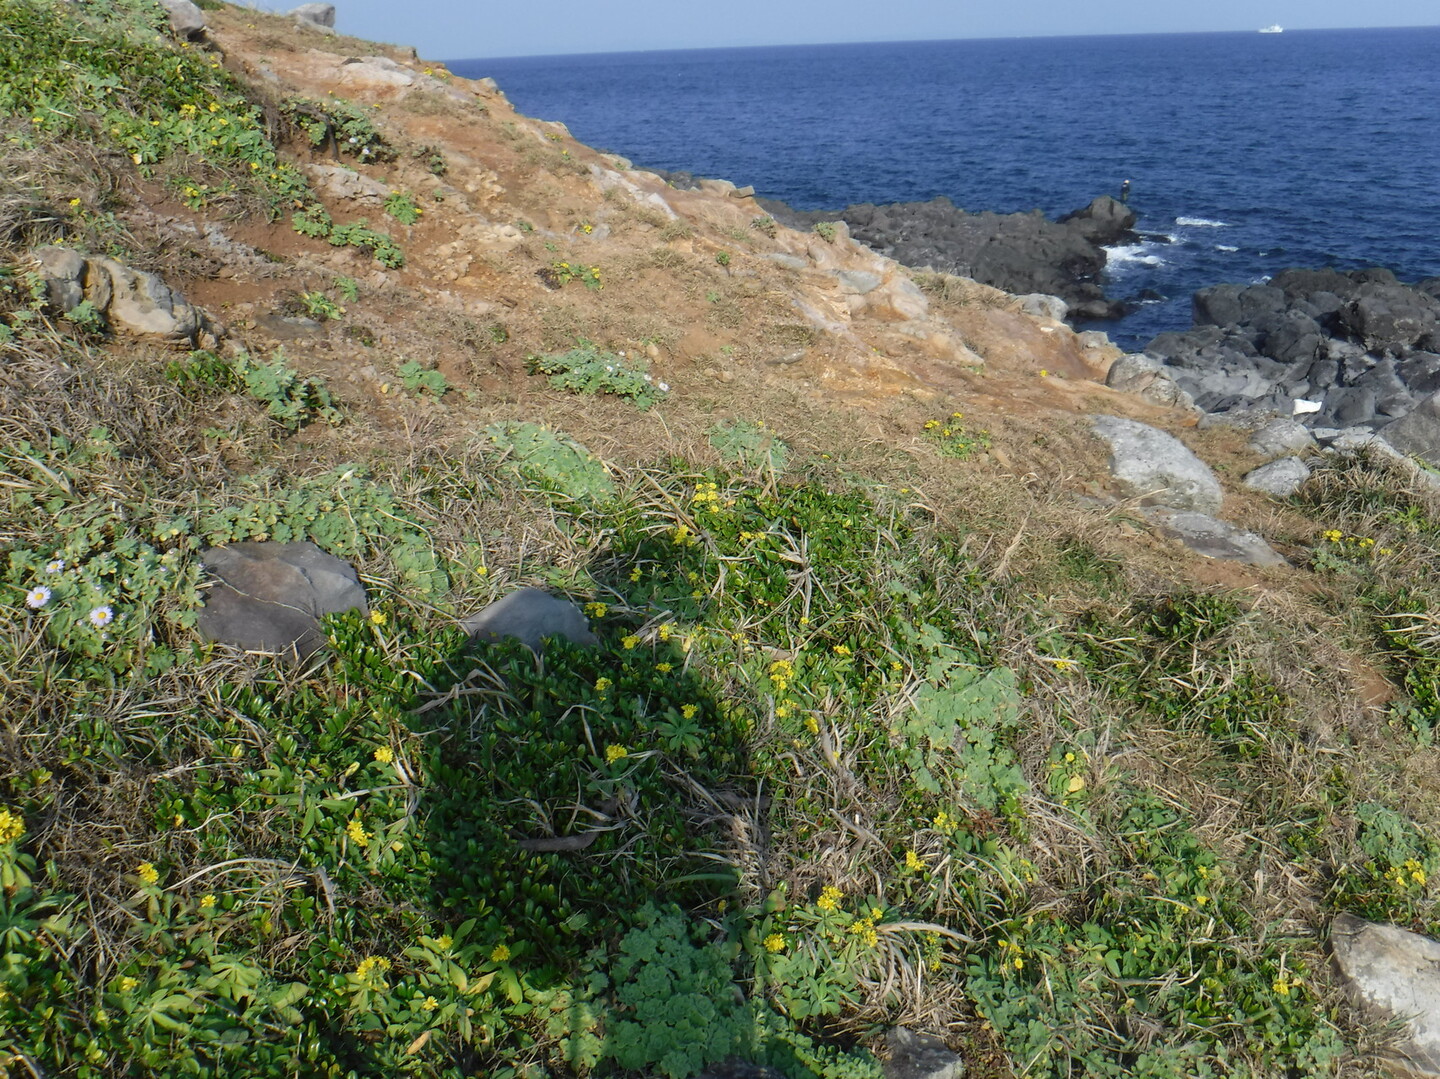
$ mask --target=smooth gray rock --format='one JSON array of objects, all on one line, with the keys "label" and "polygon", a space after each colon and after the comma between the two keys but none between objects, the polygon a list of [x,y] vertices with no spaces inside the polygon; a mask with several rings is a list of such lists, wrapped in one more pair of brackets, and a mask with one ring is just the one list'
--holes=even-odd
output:
[{"label": "smooth gray rock", "polygon": [[1302,452],[1314,446],[1315,441],[1309,430],[1297,420],[1286,418],[1278,418],[1266,424],[1254,433],[1249,441],[1248,446],[1253,452],[1269,457]]},{"label": "smooth gray rock", "polygon": [[353,610],[368,612],[365,594],[354,568],[311,543],[244,542],[202,550],[199,558],[213,580],[197,619],[197,628],[207,640],[304,659],[327,646],[318,621],[319,616]]},{"label": "smooth gray rock", "polygon": [[1382,427],[1379,432],[1389,444],[1402,453],[1415,456],[1432,465],[1440,466],[1440,391],[1423,400],[1408,414]]},{"label": "smooth gray rock", "polygon": [[1119,391],[1133,394],[1148,402],[1161,406],[1188,407],[1193,403],[1192,397],[1175,382],[1170,373],[1159,360],[1146,354],[1132,354],[1121,355],[1110,367],[1106,377],[1106,385]]},{"label": "smooth gray rock", "polygon": [[1211,469],[1173,436],[1142,423],[1117,417],[1100,415],[1090,418],[1095,433],[1111,446],[1110,471],[1126,496],[1176,509],[1212,513],[1218,512],[1223,502],[1223,494],[1219,483]]},{"label": "smooth gray rock", "polygon": [[333,28],[335,24],[336,9],[334,4],[315,2],[300,5],[289,12],[289,16],[326,28]]},{"label": "smooth gray rock", "polygon": [[197,41],[203,38],[206,30],[206,21],[202,10],[190,0],[159,0],[160,5],[167,11],[172,30],[180,38],[190,41]]},{"label": "smooth gray rock", "polygon": [[1311,475],[1311,469],[1297,457],[1287,456],[1270,462],[1248,473],[1242,481],[1245,487],[1285,499],[1294,494]]},{"label": "smooth gray rock", "polygon": [[1190,550],[1209,558],[1264,567],[1289,565],[1261,536],[1199,512],[1157,507],[1140,507],[1140,512],[1166,535],[1181,542]]},{"label": "smooth gray rock", "polygon": [[584,646],[595,646],[599,642],[591,630],[586,616],[574,603],[551,595],[543,590],[526,587],[513,592],[463,620],[459,626],[473,639],[492,639],[507,637],[518,639],[539,655],[544,638],[559,637]]},{"label": "smooth gray rock", "polygon": [[1040,293],[1032,293],[1020,297],[1020,310],[1033,317],[1047,318],[1057,321],[1064,321],[1069,311],[1069,305],[1061,297]]},{"label": "smooth gray rock", "polygon": [[761,256],[784,268],[798,271],[806,269],[809,265],[808,260],[802,256],[795,255],[782,252],[771,252]]},{"label": "smooth gray rock", "polygon": [[1354,1002],[1373,1019],[1402,1022],[1405,1039],[1392,1047],[1400,1065],[1412,1076],[1440,1077],[1440,943],[1389,925],[1370,922],[1342,913],[1332,923],[1330,937],[1332,953],[1346,990]]},{"label": "smooth gray rock", "polygon": [[883,278],[878,274],[868,271],[854,270],[838,271],[835,275],[843,294],[852,295],[865,295],[875,290],[882,284]]},{"label": "smooth gray rock", "polygon": [[890,1058],[882,1063],[882,1073],[886,1079],[962,1079],[965,1070],[963,1060],[938,1038],[931,1035],[914,1032],[904,1027],[894,1027],[886,1034]]}]

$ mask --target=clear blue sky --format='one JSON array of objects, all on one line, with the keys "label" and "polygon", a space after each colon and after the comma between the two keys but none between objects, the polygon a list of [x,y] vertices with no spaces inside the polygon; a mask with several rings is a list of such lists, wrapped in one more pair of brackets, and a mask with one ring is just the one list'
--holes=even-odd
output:
[{"label": "clear blue sky", "polygon": [[[1252,30],[1276,22],[1289,29],[1436,25],[1440,20],[1438,0],[1213,0],[1187,4],[1174,0],[848,0],[532,0],[337,0],[337,30],[371,40],[415,46],[424,58],[434,60],[726,46],[1094,34]],[[255,6],[282,11],[294,5],[265,0]]]}]

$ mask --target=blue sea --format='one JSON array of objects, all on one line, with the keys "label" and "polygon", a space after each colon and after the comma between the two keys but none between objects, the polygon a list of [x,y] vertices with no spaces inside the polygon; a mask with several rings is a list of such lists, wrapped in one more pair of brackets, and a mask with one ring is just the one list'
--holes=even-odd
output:
[{"label": "blue sea", "polygon": [[728,49],[454,61],[450,68],[464,77],[493,76],[522,113],[567,124],[578,139],[650,167],[724,178],[806,210],[947,196],[965,210],[1067,212],[1132,180],[1130,200],[1147,241],[1110,252],[1107,292],[1120,298],[1160,295],[1108,330],[1128,348],[1190,323],[1190,295],[1220,281],[1255,282],[1287,266],[1387,266],[1406,280],[1440,274],[1440,27],[1425,28],[1045,38]]}]

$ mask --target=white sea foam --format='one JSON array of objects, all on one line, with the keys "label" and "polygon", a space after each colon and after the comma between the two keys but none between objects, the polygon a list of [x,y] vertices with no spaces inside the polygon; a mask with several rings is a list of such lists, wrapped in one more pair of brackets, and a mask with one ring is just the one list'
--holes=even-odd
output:
[{"label": "white sea foam", "polygon": [[1194,217],[1177,217],[1175,220],[1176,225],[1186,227],[1206,227],[1213,228],[1230,227],[1230,223],[1221,221]]},{"label": "white sea foam", "polygon": [[1129,245],[1120,245],[1104,248],[1107,258],[1107,265],[1135,264],[1149,266],[1159,266],[1165,264],[1165,259],[1149,252],[1153,244],[1142,243]]},{"label": "white sea foam", "polygon": [[1238,247],[1225,245],[1216,245],[1216,250],[1221,252],[1232,253],[1238,251]]}]

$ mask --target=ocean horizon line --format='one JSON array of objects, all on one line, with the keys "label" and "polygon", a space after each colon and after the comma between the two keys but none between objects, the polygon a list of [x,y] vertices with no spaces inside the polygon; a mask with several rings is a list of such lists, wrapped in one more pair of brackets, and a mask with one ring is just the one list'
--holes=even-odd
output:
[{"label": "ocean horizon line", "polygon": [[[1262,27],[1244,29],[1173,31],[1140,31],[1128,33],[1067,34],[1023,34],[971,37],[776,43],[621,50],[606,49],[580,52],[547,53],[450,58],[440,61],[446,65],[544,60],[623,58],[731,53],[758,53],[803,49],[829,50],[834,49],[910,46],[939,46],[974,43],[1060,41],[1096,41],[1150,38],[1157,39],[1231,36],[1246,37],[1256,34]],[[1284,27],[1284,33],[1301,35],[1318,34],[1440,30],[1440,22],[1426,25],[1346,27]]]}]

